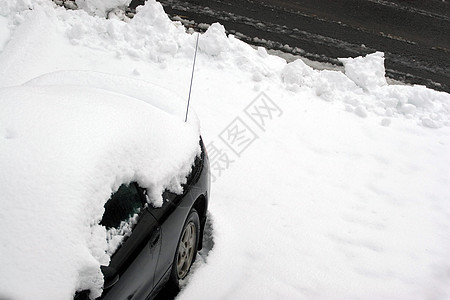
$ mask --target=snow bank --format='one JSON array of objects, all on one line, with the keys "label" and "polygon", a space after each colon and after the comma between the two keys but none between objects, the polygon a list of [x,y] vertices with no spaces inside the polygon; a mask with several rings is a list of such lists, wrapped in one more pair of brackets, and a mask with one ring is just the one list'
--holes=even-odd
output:
[{"label": "snow bank", "polygon": [[78,8],[82,9],[93,15],[96,15],[100,17],[106,17],[108,13],[115,8],[126,8],[130,4],[131,0],[75,0],[76,4],[77,4]]},{"label": "snow bank", "polygon": [[295,61],[286,65],[281,73],[282,79],[288,89],[297,92],[306,87],[315,91],[318,96],[327,101],[337,101],[343,103],[346,110],[364,118],[371,114],[378,116],[382,125],[389,125],[391,118],[404,117],[417,120],[419,125],[431,128],[439,128],[445,126],[450,126],[450,94],[435,91],[422,86],[388,85],[385,78],[384,55],[381,51],[362,57],[341,59],[345,68],[345,74],[340,72],[326,70],[320,71],[312,69],[300,60]]},{"label": "snow bank", "polygon": [[[300,60],[287,64],[285,60],[268,54],[263,48],[254,49],[231,35],[227,36],[223,26],[217,23],[211,25],[201,37],[199,43],[199,55],[203,61],[208,62],[228,72],[245,72],[255,84],[256,91],[261,88],[260,83],[267,79],[271,82],[284,85],[287,90],[298,93],[305,89],[313,90],[319,97],[327,101],[342,103],[344,109],[361,117],[377,116],[380,125],[387,126],[396,118],[414,119],[421,126],[432,128],[439,128],[450,125],[450,98],[449,94],[428,89],[422,86],[388,85],[385,77],[384,56],[381,51],[362,57],[341,59],[345,67],[345,72],[312,69]],[[114,53],[117,58],[130,58],[140,61],[159,63],[161,68],[166,68],[168,63],[176,59],[192,59],[195,43],[195,35],[185,34],[185,29],[180,22],[172,22],[164,12],[161,4],[153,0],[148,0],[145,6],[140,6],[135,17],[127,22],[88,16],[84,10],[66,11],[61,8],[54,10],[52,4],[34,3],[32,7],[38,11],[40,7],[46,8],[45,13],[48,17],[57,19],[58,25],[70,43],[96,49],[103,49]],[[15,1],[7,1],[2,11],[5,19],[5,12],[16,10],[16,19],[20,21],[20,16],[30,14],[28,8],[32,4],[13,4]],[[27,48],[13,45],[9,55],[21,58],[27,55],[16,55],[17,49]],[[87,1],[85,5],[101,6],[102,1]],[[118,1],[105,2],[105,5],[119,5]],[[42,44],[37,40],[36,45]],[[5,82],[11,79],[5,78]],[[13,60],[9,57],[7,61]]]},{"label": "snow bank", "polygon": [[[0,222],[2,246],[0,250],[0,278],[2,285],[0,297],[10,299],[72,299],[75,290],[91,289],[93,297],[100,295],[104,283],[99,265],[107,265],[109,261],[105,227],[99,225],[104,210],[103,206],[110,196],[121,184],[136,181],[148,190],[153,204],[157,206],[162,204],[161,194],[165,187],[180,194],[181,187],[199,150],[198,142],[199,132],[196,123],[184,123],[182,119],[147,103],[161,103],[163,98],[145,102],[120,93],[119,88],[113,91],[84,86],[66,85],[61,82],[51,82],[50,75],[23,86],[0,89],[0,123],[1,215]],[[89,78],[100,78],[95,74]]]},{"label": "snow bank", "polygon": [[[68,38],[71,43],[114,51],[118,57],[126,56],[141,60],[147,61],[162,62],[168,58],[172,57],[179,51],[180,45],[190,38],[185,32],[184,28],[181,23],[175,24],[166,16],[161,5],[155,1],[147,1],[147,5],[136,8],[138,12],[134,18],[127,23],[115,19],[93,18],[87,19],[83,11],[76,11],[58,16],[66,28],[66,33]],[[193,53],[193,45],[190,49],[185,49],[189,54]]]}]

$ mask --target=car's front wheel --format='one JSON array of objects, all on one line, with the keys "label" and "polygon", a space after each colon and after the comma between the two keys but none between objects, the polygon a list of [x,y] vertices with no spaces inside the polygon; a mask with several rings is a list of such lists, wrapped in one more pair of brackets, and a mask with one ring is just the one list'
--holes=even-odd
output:
[{"label": "car's front wheel", "polygon": [[191,210],[185,222],[178,244],[173,263],[171,277],[170,281],[177,289],[179,286],[180,280],[183,280],[187,275],[196,257],[199,238],[200,238],[200,226],[199,215],[195,209],[191,209]]}]

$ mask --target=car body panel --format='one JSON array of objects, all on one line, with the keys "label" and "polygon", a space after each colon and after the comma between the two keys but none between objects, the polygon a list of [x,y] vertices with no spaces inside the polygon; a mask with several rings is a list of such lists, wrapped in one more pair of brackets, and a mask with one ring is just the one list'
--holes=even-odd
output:
[{"label": "car body panel", "polygon": [[[169,277],[178,243],[185,221],[191,209],[197,205],[202,205],[197,208],[201,222],[201,234],[205,225],[210,186],[209,163],[203,142],[199,141],[202,148],[201,156],[196,158],[191,174],[187,177],[187,183],[183,185],[183,194],[179,195],[167,191],[163,193],[164,202],[162,207],[156,209],[149,204],[141,213],[139,219],[130,236],[112,257],[109,267],[115,269],[119,275],[119,281],[104,292],[101,299],[152,299],[164,285]],[[144,198],[145,190],[139,188]],[[202,234],[199,239],[202,240]]]},{"label": "car body panel", "polygon": [[[183,195],[177,195],[168,191],[164,192],[163,197],[165,201],[161,208],[148,208],[151,212],[159,221],[161,225],[161,230],[164,237],[162,241],[162,250],[159,259],[158,265],[155,274],[155,278],[160,279],[155,288],[160,288],[165,282],[170,272],[177,248],[178,241],[182,231],[185,222],[191,209],[199,199],[204,198],[202,210],[198,212],[200,219],[204,221],[201,225],[201,232],[202,234],[205,223],[208,200],[208,193],[210,184],[209,169],[209,162],[202,140],[201,142],[202,152],[201,156],[196,159],[193,169],[187,180],[187,184],[183,185]],[[201,234],[200,241],[204,236]]]},{"label": "car body panel", "polygon": [[123,244],[112,257],[111,261],[109,266],[118,272],[119,278],[118,282],[104,293],[103,299],[142,299],[135,297],[140,294],[143,295],[150,293],[154,286],[154,272],[156,268],[160,251],[161,245],[160,226],[154,217],[144,208],[141,214],[132,234]]}]

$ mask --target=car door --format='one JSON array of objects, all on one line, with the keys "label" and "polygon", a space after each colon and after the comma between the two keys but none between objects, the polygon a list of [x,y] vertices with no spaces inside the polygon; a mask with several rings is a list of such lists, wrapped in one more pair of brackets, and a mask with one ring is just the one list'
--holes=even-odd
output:
[{"label": "car door", "polygon": [[169,191],[165,190],[162,196],[164,200],[162,207],[154,208],[150,205],[148,209],[152,215],[156,218],[161,225],[161,229],[163,237],[161,249],[162,249],[159,259],[155,278],[167,278],[169,272],[175,256],[179,239],[186,219],[195,201],[199,195],[198,191],[193,191],[198,180],[203,163],[203,153],[201,158],[196,157],[193,168],[191,172],[188,176],[185,184],[182,185],[183,189],[183,193],[179,195]]},{"label": "car door", "polygon": [[[143,299],[151,292],[154,287],[155,281],[154,276],[158,261],[161,245],[161,229],[157,221],[148,211],[145,207],[145,198],[137,184],[133,183],[129,185],[122,185],[118,190],[105,205],[105,213],[101,222],[107,229],[108,233],[108,251],[113,252],[109,266],[107,268],[108,276],[104,270],[105,278],[105,287],[111,284],[111,287],[107,288],[102,296],[102,299]],[[116,242],[123,238],[122,244],[115,250]]]}]

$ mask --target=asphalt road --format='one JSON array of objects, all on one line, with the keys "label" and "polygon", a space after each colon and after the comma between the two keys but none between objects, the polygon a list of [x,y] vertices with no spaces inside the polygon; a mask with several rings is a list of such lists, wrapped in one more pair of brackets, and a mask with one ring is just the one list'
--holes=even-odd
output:
[{"label": "asphalt road", "polygon": [[[386,72],[389,77],[408,83],[422,84],[435,89],[450,92],[450,2],[439,0],[287,0],[160,0],[168,14],[172,16],[181,16],[186,19],[193,20],[195,24],[219,22],[225,26],[229,32],[249,43],[304,56],[313,60],[338,64],[337,58],[364,55],[378,50],[385,52],[386,62]],[[133,0],[132,5],[137,4],[140,0]]]}]

